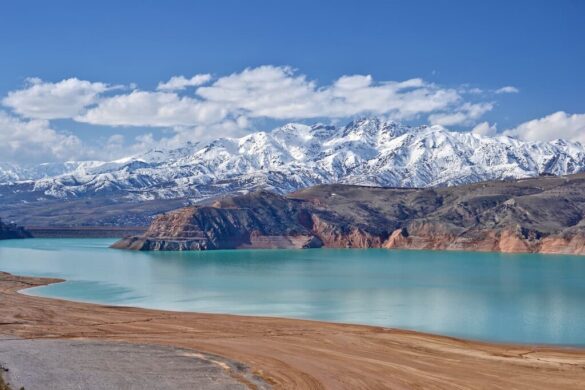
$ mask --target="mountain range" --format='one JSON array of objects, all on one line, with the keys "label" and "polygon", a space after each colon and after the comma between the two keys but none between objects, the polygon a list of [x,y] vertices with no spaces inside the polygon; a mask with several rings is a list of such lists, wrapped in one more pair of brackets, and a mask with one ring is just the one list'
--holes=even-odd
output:
[{"label": "mountain range", "polygon": [[377,118],[364,118],[350,122],[346,126],[288,124],[268,132],[255,132],[240,138],[220,138],[209,142],[187,143],[178,149],[154,149],[144,153],[113,161],[74,161],[25,167],[4,163],[0,164],[0,196],[5,204],[27,204],[59,200],[110,199],[125,202],[178,200],[193,202],[228,194],[263,189],[282,194],[315,185],[337,183],[372,186],[417,188],[451,186],[489,180],[518,179],[546,174],[561,175],[577,173],[585,170],[585,148],[580,143],[561,140],[546,142],[528,142],[505,136],[490,137],[468,132],[451,131],[441,126],[423,126],[413,127]]}]

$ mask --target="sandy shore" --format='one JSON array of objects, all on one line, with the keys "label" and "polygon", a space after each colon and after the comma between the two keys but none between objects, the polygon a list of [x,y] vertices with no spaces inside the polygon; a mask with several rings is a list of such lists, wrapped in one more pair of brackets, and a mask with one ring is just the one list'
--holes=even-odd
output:
[{"label": "sandy shore", "polygon": [[[276,388],[331,389],[389,388],[398,389],[427,388],[461,389],[470,388],[510,389],[585,389],[585,350],[489,344],[386,328],[273,318],[169,312],[162,311],[88,304],[28,296],[18,293],[19,289],[51,283],[58,280],[14,276],[0,272],[0,335],[27,338],[120,341],[141,344],[151,344],[190,349],[218,355],[244,364],[254,373]],[[254,384],[241,377],[241,382],[254,389]]]}]

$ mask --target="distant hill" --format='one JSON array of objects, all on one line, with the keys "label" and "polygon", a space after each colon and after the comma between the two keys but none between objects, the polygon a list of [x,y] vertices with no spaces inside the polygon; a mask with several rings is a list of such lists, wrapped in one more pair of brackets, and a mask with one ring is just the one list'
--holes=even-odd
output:
[{"label": "distant hill", "polygon": [[545,176],[537,178],[502,181],[492,181],[454,187],[421,189],[386,188],[345,185],[319,185],[284,196],[264,191],[224,198],[207,205],[186,207],[157,217],[144,235],[121,240],[113,247],[143,250],[188,250],[254,248],[309,248],[320,247],[434,249],[488,251],[585,254],[585,173],[563,177]]},{"label": "distant hill", "polygon": [[31,234],[23,228],[16,225],[12,223],[4,223],[0,218],[0,239],[30,238]]}]

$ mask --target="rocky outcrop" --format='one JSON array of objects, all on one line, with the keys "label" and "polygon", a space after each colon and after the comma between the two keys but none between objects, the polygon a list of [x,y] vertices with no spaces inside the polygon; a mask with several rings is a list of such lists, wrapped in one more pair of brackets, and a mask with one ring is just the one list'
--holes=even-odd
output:
[{"label": "rocky outcrop", "polygon": [[24,238],[28,238],[32,237],[30,233],[22,227],[16,225],[12,223],[4,223],[0,218],[0,239],[9,239]]},{"label": "rocky outcrop", "polygon": [[511,229],[498,231],[482,230],[476,229],[476,230],[461,232],[451,231],[443,226],[435,224],[431,225],[417,226],[416,225],[409,230],[404,228],[394,231],[389,240],[384,243],[383,247],[391,249],[411,249],[444,250],[485,251],[491,251],[512,253],[533,252],[539,252],[539,248],[523,238],[518,233]]},{"label": "rocky outcrop", "polygon": [[310,216],[302,203],[268,192],[258,192],[246,196],[226,198],[210,206],[192,206],[177,210],[157,217],[143,236],[139,236],[124,238],[113,245],[114,248],[123,248],[139,250],[198,250],[221,249],[262,248],[305,248],[320,247],[324,244],[311,230]]},{"label": "rocky outcrop", "polygon": [[264,191],[224,198],[209,204],[184,208],[157,217],[144,235],[126,238],[116,243],[113,247],[141,250],[191,250],[257,248],[309,248],[322,247],[494,251],[516,253],[524,252],[585,254],[585,173],[563,177],[548,176],[532,179],[487,182],[457,187],[426,189],[387,188],[341,185],[320,185],[283,196]]},{"label": "rocky outcrop", "polygon": [[313,215],[312,220],[313,224],[311,229],[314,233],[320,239],[324,246],[334,248],[364,248],[381,247],[386,239],[385,235],[380,235],[375,233],[371,233],[359,227],[349,225],[339,224],[334,221],[328,221],[317,215]]}]

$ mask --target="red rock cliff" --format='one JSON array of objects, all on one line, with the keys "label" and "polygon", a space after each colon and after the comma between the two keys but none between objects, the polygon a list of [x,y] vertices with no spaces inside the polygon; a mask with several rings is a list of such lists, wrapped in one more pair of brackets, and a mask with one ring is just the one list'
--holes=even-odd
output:
[{"label": "red rock cliff", "polygon": [[129,237],[116,243],[114,247],[144,250],[190,250],[252,248],[308,248],[321,247],[453,250],[585,254],[585,194],[585,174],[566,177],[546,177],[505,182],[490,182],[440,189],[401,189],[335,185],[317,186],[286,196],[263,192],[224,198],[208,206],[188,207],[157,217],[144,236]]}]

